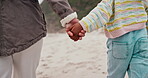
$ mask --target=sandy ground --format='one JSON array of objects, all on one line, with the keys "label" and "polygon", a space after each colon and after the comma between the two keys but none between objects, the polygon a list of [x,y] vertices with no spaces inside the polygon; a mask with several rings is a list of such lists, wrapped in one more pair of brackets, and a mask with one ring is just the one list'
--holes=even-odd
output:
[{"label": "sandy ground", "polygon": [[107,67],[107,57],[106,53],[107,49],[105,45],[106,43],[107,38],[105,37],[103,33],[95,31],[95,32],[90,33],[86,34],[86,37],[81,41],[75,42],[69,39],[69,37],[65,34],[58,34],[60,33],[54,34],[48,34],[48,35],[44,40],[43,48],[41,57],[40,64],[38,68],[37,74],[37,78],[106,78],[107,72],[106,73]]}]

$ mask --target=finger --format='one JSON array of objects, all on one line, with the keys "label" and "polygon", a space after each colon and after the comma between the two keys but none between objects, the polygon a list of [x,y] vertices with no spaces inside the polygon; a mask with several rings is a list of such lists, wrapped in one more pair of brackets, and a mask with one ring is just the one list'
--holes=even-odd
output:
[{"label": "finger", "polygon": [[81,33],[85,34],[87,32],[85,30],[81,30]]},{"label": "finger", "polygon": [[70,36],[73,36],[73,33],[70,31],[69,31],[66,33]]},{"label": "finger", "polygon": [[74,40],[75,42],[79,40]]},{"label": "finger", "polygon": [[79,39],[79,37],[73,36],[69,37],[74,41],[78,41]]},{"label": "finger", "polygon": [[79,33],[79,35],[80,37],[84,37],[86,35],[82,33]]},{"label": "finger", "polygon": [[83,31],[79,32],[82,34],[85,34],[85,32]]},{"label": "finger", "polygon": [[79,40],[82,40],[82,37],[79,37]]},{"label": "finger", "polygon": [[72,25],[67,27],[66,28],[66,32],[72,31],[70,30],[75,26]]}]

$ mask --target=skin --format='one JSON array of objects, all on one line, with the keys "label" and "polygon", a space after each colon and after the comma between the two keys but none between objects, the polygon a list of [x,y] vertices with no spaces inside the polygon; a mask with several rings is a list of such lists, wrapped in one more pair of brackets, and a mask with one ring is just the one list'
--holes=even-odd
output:
[{"label": "skin", "polygon": [[86,32],[87,31],[83,30],[82,26],[80,24],[78,19],[73,19],[68,25],[67,23],[66,30],[66,31],[70,38],[75,41],[82,40],[82,37],[84,37]]}]

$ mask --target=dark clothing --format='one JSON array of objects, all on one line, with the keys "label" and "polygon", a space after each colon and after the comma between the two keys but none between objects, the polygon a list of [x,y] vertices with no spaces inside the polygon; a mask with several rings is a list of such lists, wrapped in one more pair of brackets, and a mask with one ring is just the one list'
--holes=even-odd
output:
[{"label": "dark clothing", "polygon": [[[0,0],[0,56],[8,56],[21,51],[29,47],[45,36],[46,36],[46,23],[44,17],[44,16],[38,2],[38,0]],[[55,12],[62,18],[63,18],[72,13],[73,12],[67,1],[68,0],[48,0],[48,1],[51,5]]]}]

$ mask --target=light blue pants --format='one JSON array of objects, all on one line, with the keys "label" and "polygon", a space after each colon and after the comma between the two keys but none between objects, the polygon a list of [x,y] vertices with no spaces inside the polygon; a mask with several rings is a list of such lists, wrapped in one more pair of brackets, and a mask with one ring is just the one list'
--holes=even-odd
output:
[{"label": "light blue pants", "polygon": [[123,78],[125,77],[125,73],[128,72],[128,74],[129,78],[148,78],[148,43],[147,30],[145,29],[140,29],[142,30],[138,30],[130,32],[120,37],[113,39],[108,39],[107,44],[108,50],[107,55],[108,53],[108,74],[107,78]]}]

